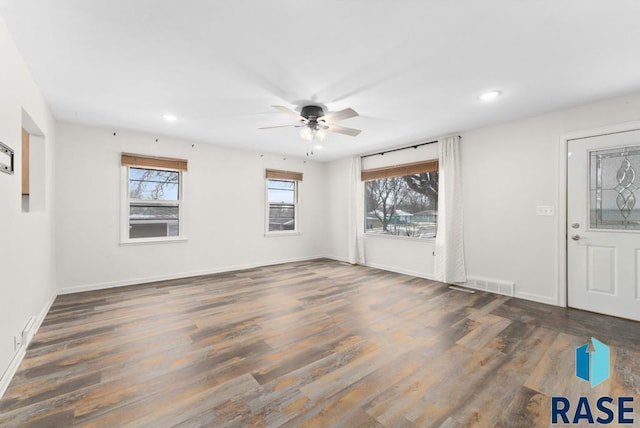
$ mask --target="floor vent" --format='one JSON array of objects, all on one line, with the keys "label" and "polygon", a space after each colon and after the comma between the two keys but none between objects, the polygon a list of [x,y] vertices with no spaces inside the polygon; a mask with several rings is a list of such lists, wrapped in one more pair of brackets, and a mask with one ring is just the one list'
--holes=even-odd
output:
[{"label": "floor vent", "polygon": [[466,282],[464,286],[474,289],[485,291],[493,293],[505,295],[513,297],[514,295],[515,284],[513,282],[498,280],[475,277],[468,277]]}]

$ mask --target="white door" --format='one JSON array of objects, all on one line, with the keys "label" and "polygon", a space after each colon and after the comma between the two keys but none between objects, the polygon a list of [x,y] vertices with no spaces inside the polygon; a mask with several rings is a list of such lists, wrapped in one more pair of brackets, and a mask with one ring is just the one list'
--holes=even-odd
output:
[{"label": "white door", "polygon": [[567,252],[568,306],[640,321],[640,130],[571,140],[568,143],[567,210]]}]

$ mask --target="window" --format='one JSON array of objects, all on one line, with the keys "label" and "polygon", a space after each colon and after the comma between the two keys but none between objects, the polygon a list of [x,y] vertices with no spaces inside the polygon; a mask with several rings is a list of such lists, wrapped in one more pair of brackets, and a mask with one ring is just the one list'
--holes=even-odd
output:
[{"label": "window", "polygon": [[285,171],[271,170],[267,169],[266,173],[267,225],[267,233],[286,232],[295,232],[299,231],[298,222],[298,182],[302,181],[302,173]]},{"label": "window", "polygon": [[296,181],[290,180],[267,179],[267,186],[269,219],[268,232],[279,231],[292,231],[296,230],[296,202],[297,198],[296,191]]},{"label": "window", "polygon": [[371,234],[393,235],[420,238],[435,238],[437,223],[438,175],[438,160],[427,161],[384,168],[379,168],[362,171],[362,179],[365,183],[365,232]]},{"label": "window", "polygon": [[126,188],[124,192],[126,196],[125,211],[123,215],[123,241],[151,241],[177,239],[184,235],[182,224],[183,174],[186,170],[187,161],[175,159],[161,158],[154,158],[138,155],[122,154],[122,162]]}]

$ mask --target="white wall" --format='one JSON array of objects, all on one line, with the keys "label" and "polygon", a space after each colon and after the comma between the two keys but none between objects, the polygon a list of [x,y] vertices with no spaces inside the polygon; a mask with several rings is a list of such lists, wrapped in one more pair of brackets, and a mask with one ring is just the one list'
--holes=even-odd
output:
[{"label": "white wall", "polygon": [[[565,133],[627,122],[640,119],[640,93],[495,126],[461,133],[462,172],[465,216],[465,247],[468,276],[495,280],[515,282],[515,296],[554,304],[558,303],[559,272],[558,227],[563,220],[558,215],[551,217],[536,216],[536,205],[551,205],[558,209],[560,192],[564,184],[559,175],[561,136]],[[429,277],[433,274],[433,242],[385,237],[365,236],[367,264],[391,270]],[[344,230],[348,212],[345,197],[339,190],[347,187],[349,178],[349,163],[337,160],[326,166],[332,178],[328,182],[329,207],[333,228],[338,231]],[[343,259],[348,255],[348,244],[339,233],[331,233],[328,254]],[[411,156],[415,149],[410,149],[404,152]]]},{"label": "white wall", "polygon": [[[55,123],[39,90],[34,83],[4,24],[0,18],[0,95],[0,140],[15,150],[15,175],[0,174],[0,397],[24,349],[14,350],[14,336],[21,332],[31,317],[36,317],[47,309],[56,292],[53,238],[54,202],[51,197],[54,187]],[[21,213],[21,128],[26,125],[32,132],[34,123],[42,133],[45,146],[44,173],[45,204],[39,212]],[[33,123],[23,125],[23,110],[33,119]]]},{"label": "white wall", "polygon": [[[130,132],[118,132],[114,137],[113,130],[86,127],[62,123],[58,127],[57,173],[57,202],[59,207],[57,223],[57,259],[59,288],[64,292],[199,274],[322,256],[326,241],[323,227],[325,194],[324,189],[324,166],[316,162],[242,151],[162,137],[156,142],[156,136]],[[124,245],[120,244],[121,169],[120,152],[183,158],[189,161],[189,169],[186,177],[184,216],[188,242]],[[304,172],[304,179],[300,186],[300,235],[265,237],[265,167]]]},{"label": "white wall", "polygon": [[349,258],[349,233],[348,216],[350,200],[349,199],[349,181],[351,178],[351,158],[346,158],[339,160],[324,164],[326,180],[325,181],[325,192],[327,204],[325,208],[326,219],[324,231],[327,238],[325,252],[330,257],[347,262]]},{"label": "white wall", "polygon": [[536,216],[536,205],[554,205],[558,209],[561,203],[559,198],[565,184],[559,175],[561,156],[560,148],[562,135],[571,132],[591,129],[640,119],[640,93],[487,128],[463,133],[462,151],[465,216],[465,238],[467,267],[470,275],[515,282],[516,296],[554,304],[558,303],[560,256],[558,246],[558,224],[566,220],[557,215],[553,217]]}]

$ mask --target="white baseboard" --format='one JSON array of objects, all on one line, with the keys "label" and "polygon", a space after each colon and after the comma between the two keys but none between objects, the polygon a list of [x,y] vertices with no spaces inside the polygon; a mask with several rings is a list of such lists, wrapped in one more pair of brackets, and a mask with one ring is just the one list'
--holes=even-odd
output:
[{"label": "white baseboard", "polygon": [[370,267],[392,272],[413,276],[430,280],[434,280],[433,274],[428,274],[416,271],[399,268],[373,263],[367,262],[363,265]]},{"label": "white baseboard", "polygon": [[22,345],[15,354],[9,365],[0,379],[0,400],[8,388],[10,383],[18,369],[26,353],[26,348]]},{"label": "white baseboard", "polygon": [[514,297],[522,299],[555,306],[560,306],[555,297],[551,297],[525,292],[520,292],[516,290]]},{"label": "white baseboard", "polygon": [[153,276],[108,282],[90,284],[60,288],[58,292],[59,295],[69,294],[88,291],[92,291],[120,287],[147,283],[161,281],[178,279],[204,275],[229,272],[248,269],[294,262],[307,261],[326,257],[321,255],[302,257],[277,260],[266,262],[245,264],[198,271],[184,272],[166,275]]},{"label": "white baseboard", "polygon": [[320,257],[323,258],[334,260],[337,261],[351,264],[348,258],[347,257],[335,256],[328,255],[324,255]]},{"label": "white baseboard", "polygon": [[9,365],[0,378],[0,399],[2,398],[19,367],[26,353],[26,350],[30,341],[38,330],[52,305],[57,295],[53,295],[47,302],[36,317],[34,322],[34,326],[32,332],[29,336],[29,342],[22,344],[15,354]]}]

